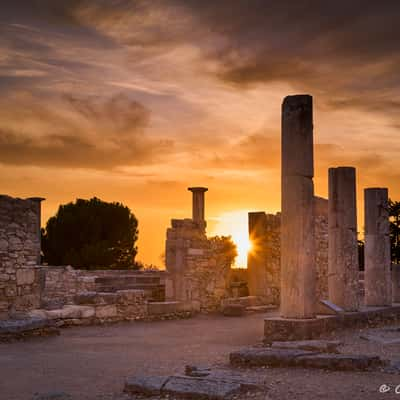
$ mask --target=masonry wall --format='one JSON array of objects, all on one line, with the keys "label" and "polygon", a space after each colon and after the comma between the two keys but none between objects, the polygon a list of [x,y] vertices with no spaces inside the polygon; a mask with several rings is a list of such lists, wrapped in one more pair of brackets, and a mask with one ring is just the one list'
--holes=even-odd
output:
[{"label": "masonry wall", "polygon": [[40,306],[41,281],[40,254],[40,199],[24,199],[14,198],[4,195],[0,195],[0,319],[12,318],[17,313],[31,310]]},{"label": "masonry wall", "polygon": [[[254,295],[260,297],[264,303],[278,305],[280,301],[280,255],[281,251],[280,244],[280,213],[276,214],[267,214],[263,212],[249,213],[249,233],[252,243],[252,250],[248,258],[248,283],[250,295]],[[315,244],[316,252],[317,286],[316,290],[318,299],[328,299],[328,283],[327,279],[328,267],[328,200],[318,197],[314,197]]]},{"label": "masonry wall", "polygon": [[166,267],[171,279],[172,286],[169,295],[173,300],[189,303],[194,310],[209,311],[219,309],[222,299],[229,297],[229,286],[230,262],[224,247],[224,243],[215,238],[207,238],[204,223],[197,223],[191,219],[173,220],[167,231],[166,250]]},{"label": "masonry wall", "polygon": [[80,295],[84,295],[98,293],[116,293],[117,291],[138,290],[142,292],[142,296],[145,300],[156,301],[161,301],[165,299],[165,283],[167,276],[166,271],[140,271],[118,270],[83,270],[75,269],[70,266],[49,266],[43,268],[44,282],[42,297],[42,308],[55,309],[67,304],[76,304],[76,300]]}]

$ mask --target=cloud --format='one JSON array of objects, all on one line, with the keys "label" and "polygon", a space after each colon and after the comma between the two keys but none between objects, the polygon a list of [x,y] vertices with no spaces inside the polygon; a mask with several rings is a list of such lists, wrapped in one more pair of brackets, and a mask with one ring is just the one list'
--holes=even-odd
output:
[{"label": "cloud", "polygon": [[66,96],[54,99],[34,97],[26,94],[15,97],[13,104],[3,104],[0,113],[0,120],[4,122],[0,126],[0,162],[4,164],[46,166],[72,168],[110,169],[120,166],[151,164],[162,159],[167,151],[174,145],[171,140],[153,139],[145,134],[145,129],[148,123],[149,111],[141,104],[123,95],[102,99]]}]

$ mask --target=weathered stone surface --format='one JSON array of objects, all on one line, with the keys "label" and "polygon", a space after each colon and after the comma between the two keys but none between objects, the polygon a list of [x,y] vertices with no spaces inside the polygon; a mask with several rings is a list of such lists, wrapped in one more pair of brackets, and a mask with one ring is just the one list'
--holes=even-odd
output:
[{"label": "weathered stone surface", "polygon": [[338,347],[342,344],[340,341],[322,340],[307,340],[303,341],[298,341],[278,342],[274,342],[270,345],[273,348],[298,349],[312,351],[328,353],[338,353]]},{"label": "weathered stone surface", "polygon": [[235,317],[239,317],[244,315],[245,313],[245,306],[241,304],[227,304],[222,308],[222,312],[224,316]]},{"label": "weathered stone surface", "polygon": [[30,269],[26,268],[22,268],[24,269],[18,269],[16,272],[16,277],[17,285],[29,285],[34,283],[35,281],[35,270],[31,268]]},{"label": "weathered stone surface", "polygon": [[339,314],[344,312],[343,308],[333,303],[332,301],[326,300],[322,299],[324,300],[320,300],[320,304],[325,308],[330,311],[332,311],[333,314]]},{"label": "weathered stone surface", "polygon": [[375,356],[322,353],[296,349],[283,349],[254,348],[250,349],[246,349],[236,352],[230,354],[230,361],[232,365],[241,365],[251,367],[267,366],[270,367],[293,367],[316,368],[335,370],[355,370],[363,371],[377,368],[386,364],[386,362]]},{"label": "weathered stone surface", "polygon": [[298,366],[309,368],[318,368],[331,370],[354,371],[362,371],[373,370],[385,365],[385,362],[376,356],[358,355],[334,354],[315,354],[313,355],[305,356],[298,359]]},{"label": "weathered stone surface", "polygon": [[39,269],[36,265],[40,262],[40,199],[25,199],[14,198],[4,195],[0,195],[0,318],[12,318],[16,313],[29,311],[40,306],[40,276]]},{"label": "weathered stone surface", "polygon": [[391,263],[389,230],[388,199],[388,190],[385,188],[369,188],[364,190],[365,198],[365,304],[368,306],[386,306],[391,304],[391,276],[390,267]]},{"label": "weathered stone surface", "polygon": [[356,175],[355,168],[351,167],[329,168],[329,241],[328,278],[329,300],[346,311],[357,311],[359,307],[358,288],[359,273],[358,256],[357,231],[356,188]]},{"label": "weathered stone surface", "polygon": [[312,97],[305,95],[287,96],[282,103],[282,197],[281,236],[281,315],[286,318],[312,318],[315,314],[315,293],[316,277],[314,265],[315,259],[313,213],[313,203],[314,191],[312,178],[313,174],[313,133],[312,110]]},{"label": "weathered stone surface", "polygon": [[116,317],[117,315],[117,307],[114,305],[106,305],[102,306],[97,306],[95,310],[95,314],[97,318],[109,318]]},{"label": "weathered stone surface", "polygon": [[301,356],[310,355],[314,354],[313,352],[299,349],[283,349],[275,348],[277,349],[265,348],[252,348],[248,349],[244,349],[230,354],[230,362],[232,365],[255,366],[265,366],[278,367],[293,366],[297,365],[296,359]]},{"label": "weathered stone surface", "polygon": [[184,306],[181,302],[169,301],[167,302],[149,302],[147,306],[148,308],[148,314],[151,315],[156,315],[171,314],[182,311]]},{"label": "weathered stone surface", "polygon": [[173,376],[166,383],[162,389],[162,393],[188,398],[197,399],[208,399],[223,400],[241,392],[241,388],[240,383],[234,382],[229,382],[203,378],[191,378],[187,377]]},{"label": "weathered stone surface", "polygon": [[51,325],[47,319],[35,318],[26,318],[28,319],[14,320],[4,320],[0,321],[0,334],[17,333],[38,329],[46,327],[51,326]]},{"label": "weathered stone surface", "polygon": [[167,376],[137,376],[126,379],[124,388],[124,392],[132,394],[141,394],[149,396],[161,394],[161,390],[170,377]]}]

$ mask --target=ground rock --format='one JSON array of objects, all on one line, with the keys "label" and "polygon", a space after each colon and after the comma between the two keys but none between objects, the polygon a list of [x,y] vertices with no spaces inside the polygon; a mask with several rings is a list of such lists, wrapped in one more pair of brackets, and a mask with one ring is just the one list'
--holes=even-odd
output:
[{"label": "ground rock", "polygon": [[329,353],[337,353],[339,352],[337,348],[342,344],[340,341],[326,340],[305,340],[303,341],[297,341],[281,342],[277,341],[272,343],[271,346],[272,348],[295,349],[299,349],[313,351]]},{"label": "ground rock", "polygon": [[149,396],[156,395],[161,395],[161,390],[164,385],[168,381],[169,377],[165,376],[136,376],[126,379],[124,388],[124,392],[132,394],[141,394]]},{"label": "ground rock", "polygon": [[223,307],[222,312],[224,316],[235,317],[243,316],[245,313],[245,306],[241,304],[228,304]]}]

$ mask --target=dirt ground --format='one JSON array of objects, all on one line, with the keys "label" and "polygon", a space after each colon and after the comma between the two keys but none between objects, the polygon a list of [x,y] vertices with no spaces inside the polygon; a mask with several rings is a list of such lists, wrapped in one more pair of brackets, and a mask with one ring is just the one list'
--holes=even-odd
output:
[{"label": "dirt ground", "polygon": [[[214,315],[202,316],[184,320],[124,323],[106,326],[82,327],[63,329],[59,337],[38,338],[23,342],[0,344],[0,400],[30,400],[35,393],[58,391],[70,393],[77,400],[122,399],[123,382],[126,377],[137,374],[161,374],[182,373],[186,364],[205,365],[226,365],[230,351],[261,343],[263,335],[263,314],[254,314],[239,318],[228,318]],[[257,399],[353,399],[400,399],[400,394],[395,395],[395,387],[400,384],[400,375],[381,372],[333,372],[332,371],[296,369],[255,369],[242,371],[250,376],[262,377],[267,386],[267,392]],[[348,353],[377,354],[385,358],[400,359],[400,344],[383,345],[359,338],[368,333],[392,339],[400,336],[398,331],[370,331],[349,331],[336,337],[345,342],[341,352]],[[390,389],[387,393],[379,393],[379,387],[386,384]]]}]

